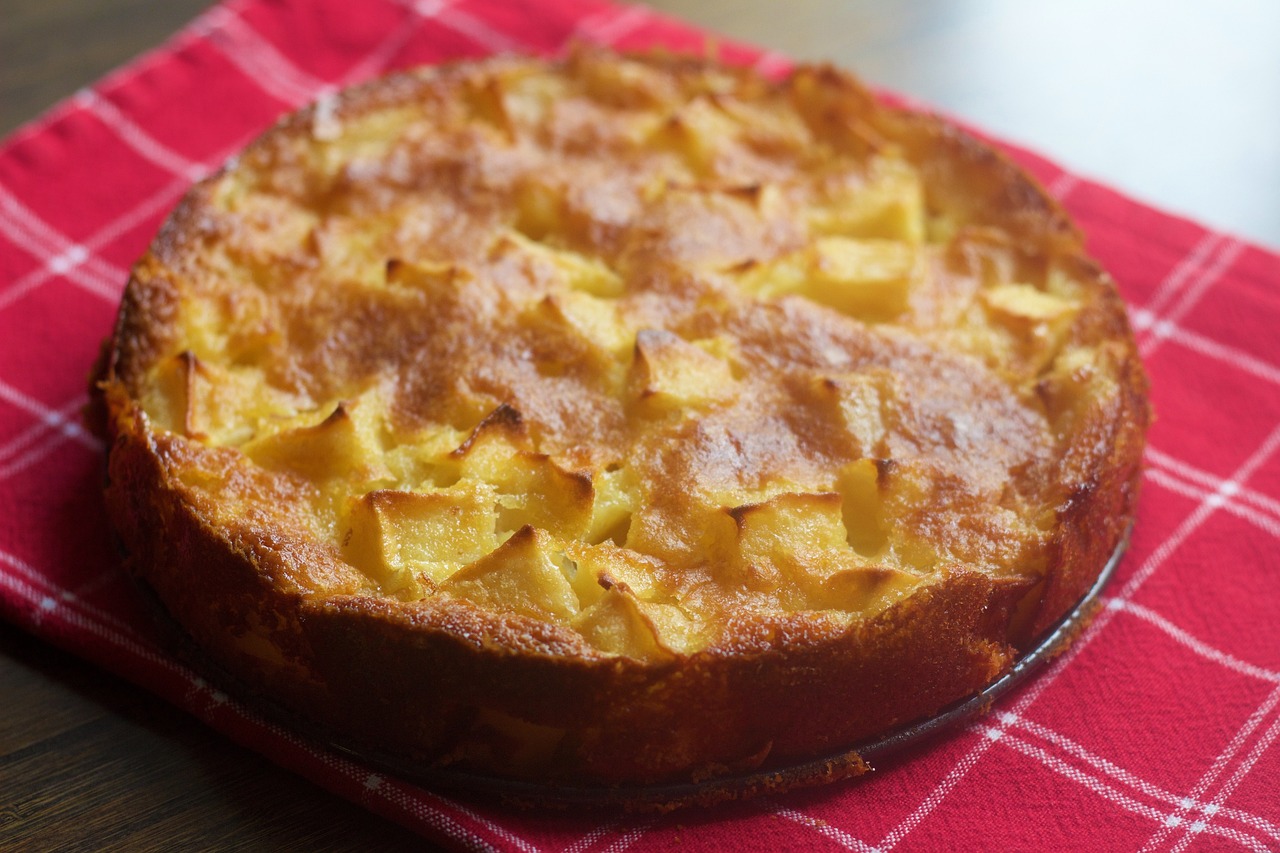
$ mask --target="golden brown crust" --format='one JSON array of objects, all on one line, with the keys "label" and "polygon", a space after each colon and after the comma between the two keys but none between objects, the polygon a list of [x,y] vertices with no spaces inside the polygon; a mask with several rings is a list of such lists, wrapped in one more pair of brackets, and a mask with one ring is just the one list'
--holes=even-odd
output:
[{"label": "golden brown crust", "polygon": [[1132,516],[1148,414],[1145,380],[1119,298],[1062,209],[1003,155],[935,119],[880,107],[852,78],[830,68],[802,68],[781,85],[698,60],[578,51],[559,63],[506,58],[397,75],[289,116],[184,200],[133,272],[100,385],[111,441],[107,503],[136,575],[213,659],[255,690],[352,739],[433,763],[584,785],[699,780],[831,755],[981,690],[1076,603],[1107,561]]}]

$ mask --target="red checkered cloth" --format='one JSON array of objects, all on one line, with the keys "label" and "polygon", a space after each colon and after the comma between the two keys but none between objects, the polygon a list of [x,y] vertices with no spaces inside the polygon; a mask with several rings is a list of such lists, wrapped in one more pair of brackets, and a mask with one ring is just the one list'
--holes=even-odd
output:
[{"label": "red checkered cloth", "polygon": [[[1156,411],[1136,534],[1097,618],[1067,653],[980,720],[849,783],[710,809],[634,818],[605,812],[540,814],[427,791],[317,746],[260,718],[211,686],[166,652],[118,566],[99,495],[104,447],[80,423],[88,370],[111,325],[127,272],[185,189],[278,117],[329,90],[399,67],[503,51],[554,53],[573,40],[703,51],[705,34],[642,9],[593,0],[368,0],[235,0],[208,11],[165,46],[70,99],[7,140],[0,156],[0,615],[169,699],[221,731],[313,781],[451,847],[524,850],[783,849],[919,850],[962,849],[1280,849],[1280,498],[1280,256],[1144,206],[1023,150],[1008,149],[1067,206],[1089,235],[1090,249],[1120,281],[1153,382]],[[780,72],[785,59],[721,41],[721,56]]]}]

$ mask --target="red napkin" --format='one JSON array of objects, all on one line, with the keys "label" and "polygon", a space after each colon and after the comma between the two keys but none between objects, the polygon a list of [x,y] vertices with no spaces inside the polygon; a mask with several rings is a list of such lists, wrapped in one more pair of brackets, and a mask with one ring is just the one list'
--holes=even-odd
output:
[{"label": "red napkin", "polygon": [[[1153,381],[1156,422],[1133,546],[1105,594],[1103,610],[1071,650],[979,721],[884,765],[862,780],[711,809],[652,816],[528,812],[427,791],[342,757],[263,720],[202,680],[165,651],[119,568],[99,498],[103,447],[80,423],[87,372],[112,322],[127,270],[185,189],[282,114],[329,90],[399,67],[504,51],[554,53],[573,39],[702,51],[708,38],[699,31],[642,9],[593,0],[369,0],[233,0],[210,10],[163,47],[73,97],[5,142],[0,157],[0,614],[32,632],[145,686],[273,760],[438,842],[466,848],[535,850],[770,849],[1219,849],[1280,850],[1280,529],[1280,256],[1146,207],[1025,151],[1008,149],[1062,199],[1089,236],[1090,249],[1121,283]],[[781,72],[783,58],[719,41],[720,56]]]}]

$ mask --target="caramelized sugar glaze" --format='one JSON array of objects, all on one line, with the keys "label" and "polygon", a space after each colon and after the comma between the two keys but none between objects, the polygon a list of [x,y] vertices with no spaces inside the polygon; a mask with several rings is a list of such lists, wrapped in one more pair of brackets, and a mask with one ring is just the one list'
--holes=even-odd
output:
[{"label": "caramelized sugar glaze", "polygon": [[100,390],[111,417],[109,505],[136,574],[217,663],[266,696],[360,744],[498,775],[600,785],[698,779],[832,753],[982,689],[1083,594],[1111,554],[1132,514],[1148,412],[1145,381],[1118,296],[1059,207],[1000,154],[937,120],[883,107],[851,78],[830,68],[801,68],[780,84],[703,60],[579,50],[557,63],[511,57],[411,72],[346,92],[285,119],[184,200],[132,275]]}]

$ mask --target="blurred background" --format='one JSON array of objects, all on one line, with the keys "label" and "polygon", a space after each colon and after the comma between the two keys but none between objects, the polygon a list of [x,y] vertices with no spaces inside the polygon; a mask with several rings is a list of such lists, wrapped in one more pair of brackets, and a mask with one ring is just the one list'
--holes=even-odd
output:
[{"label": "blurred background", "polygon": [[1037,0],[788,0],[652,0],[650,4],[724,33],[761,44],[795,58],[832,60],[874,83],[911,96],[1011,141],[1023,143],[1075,171],[1111,184],[1143,200],[1280,249],[1280,3],[1270,0]]},{"label": "blurred background", "polygon": [[[1057,160],[1074,171],[1110,184],[1148,202],[1280,250],[1280,3],[1273,0],[1168,0],[786,0],[650,0],[648,5],[732,37],[760,44],[793,58],[834,61],[875,84],[908,95]],[[0,134],[4,134],[114,66],[155,45],[209,4],[204,0],[3,0],[0,16]]]}]

